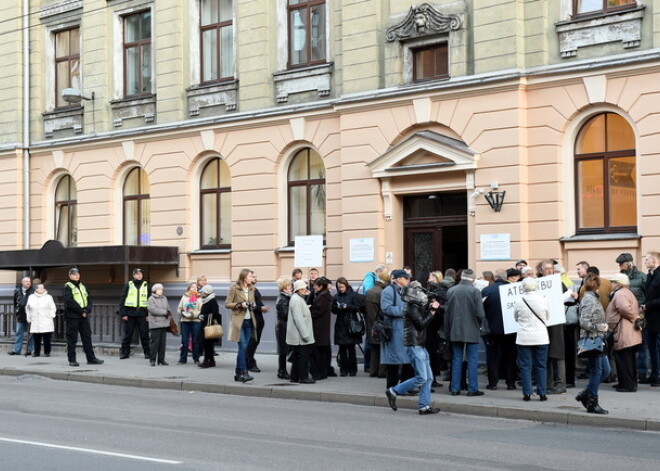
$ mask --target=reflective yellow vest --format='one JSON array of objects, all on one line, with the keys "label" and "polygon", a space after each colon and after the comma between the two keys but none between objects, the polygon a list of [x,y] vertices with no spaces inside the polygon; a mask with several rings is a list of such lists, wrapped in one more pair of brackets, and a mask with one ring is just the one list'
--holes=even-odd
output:
[{"label": "reflective yellow vest", "polygon": [[125,300],[124,305],[126,307],[141,307],[146,308],[148,304],[148,285],[147,281],[143,282],[139,290],[139,305],[138,302],[138,290],[135,285],[132,281],[128,283],[128,293]]},{"label": "reflective yellow vest", "polygon": [[73,298],[78,305],[82,308],[87,307],[88,303],[88,294],[84,285],[80,282],[78,287],[70,282],[65,283],[71,290]]}]

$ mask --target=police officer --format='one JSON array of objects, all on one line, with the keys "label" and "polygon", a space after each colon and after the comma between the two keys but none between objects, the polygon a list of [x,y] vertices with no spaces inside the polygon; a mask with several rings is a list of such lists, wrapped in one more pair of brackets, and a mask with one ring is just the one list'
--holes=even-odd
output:
[{"label": "police officer", "polygon": [[87,364],[102,364],[104,361],[95,357],[92,344],[89,317],[92,307],[92,303],[86,288],[80,281],[80,271],[75,267],[70,269],[68,273],[70,281],[65,284],[63,292],[66,314],[67,357],[68,355],[69,366],[76,367],[80,366],[76,359],[76,345],[79,332],[83,346],[83,350],[87,358]]},{"label": "police officer", "polygon": [[136,325],[140,333],[141,341],[145,358],[150,359],[149,344],[149,331],[147,319],[148,311],[147,313],[148,298],[150,293],[147,281],[143,279],[143,271],[139,268],[133,269],[133,279],[125,285],[121,295],[119,304],[120,308],[119,312],[124,325],[124,334],[122,339],[120,359],[125,359],[129,358],[130,352],[130,346]]}]

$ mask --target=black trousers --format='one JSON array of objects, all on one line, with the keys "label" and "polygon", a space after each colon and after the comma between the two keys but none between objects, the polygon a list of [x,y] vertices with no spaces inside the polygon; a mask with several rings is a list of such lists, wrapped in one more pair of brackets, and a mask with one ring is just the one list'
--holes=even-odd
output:
[{"label": "black trousers", "polygon": [[154,361],[163,362],[165,357],[166,343],[167,327],[160,328],[156,328],[150,329],[150,342],[149,346],[150,356],[150,361]]},{"label": "black trousers", "polygon": [[146,357],[150,357],[149,342],[150,344],[149,333],[149,328],[146,316],[134,317],[128,316],[126,321],[123,321],[124,327],[124,331],[122,339],[121,350],[121,355],[128,355],[130,352],[130,346],[132,342],[133,334],[136,327],[138,328],[144,353]]},{"label": "black trousers", "polygon": [[618,378],[619,387],[631,390],[637,390],[637,363],[636,355],[638,346],[634,346],[627,348],[614,351],[614,357],[616,365]]},{"label": "black trousers", "polygon": [[579,337],[579,325],[564,325],[565,366],[566,384],[575,384],[576,374],[577,346],[577,342]]},{"label": "black trousers", "polygon": [[32,333],[34,343],[33,352],[36,355],[40,355],[41,351],[41,344],[43,338],[44,352],[46,355],[50,355],[51,351],[51,346],[52,332],[45,333]]},{"label": "black trousers", "polygon": [[309,367],[311,350],[312,346],[310,345],[298,345],[296,346],[292,346],[292,364],[290,376],[293,381],[299,381],[309,378]]},{"label": "black trousers", "polygon": [[256,320],[256,340],[254,335],[252,336],[249,342],[247,349],[247,363],[248,369],[256,367],[257,365],[255,358],[255,354],[258,346],[260,342],[265,323],[262,312],[252,312]]},{"label": "black trousers", "polygon": [[79,333],[82,343],[84,352],[88,362],[93,361],[95,357],[92,345],[91,334],[91,327],[88,318],[67,318],[66,323],[67,351],[68,362],[76,362],[76,346]]},{"label": "black trousers", "polygon": [[487,366],[488,382],[488,386],[496,386],[500,378],[504,378],[507,386],[515,386],[517,366],[517,356],[516,335],[490,334],[486,343]]},{"label": "black trousers", "polygon": [[350,374],[355,375],[357,372],[357,368],[356,347],[354,343],[349,345],[339,345],[338,358],[340,373],[346,374]]},{"label": "black trousers", "polygon": [[311,347],[310,372],[313,379],[318,380],[326,379],[330,371],[332,356],[332,347],[329,345],[323,346],[313,345]]},{"label": "black trousers", "polygon": [[387,373],[386,382],[386,387],[389,388],[395,386],[401,382],[406,381],[406,380],[415,376],[414,368],[409,364],[386,364]]}]

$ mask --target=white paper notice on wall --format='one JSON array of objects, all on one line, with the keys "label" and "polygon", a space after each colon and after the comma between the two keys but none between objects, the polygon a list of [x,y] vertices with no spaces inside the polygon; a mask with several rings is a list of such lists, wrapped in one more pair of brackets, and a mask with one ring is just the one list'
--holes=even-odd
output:
[{"label": "white paper notice on wall", "polygon": [[294,255],[294,265],[299,268],[304,267],[321,267],[323,264],[323,236],[319,235],[314,235],[310,236],[295,236]]},{"label": "white paper notice on wall", "polygon": [[480,260],[511,260],[511,254],[510,233],[501,233],[499,234],[482,234],[480,237]]},{"label": "white paper notice on wall", "polygon": [[[549,313],[550,315],[546,325],[549,326],[566,323],[563,301],[562,283],[559,274],[538,278],[538,293],[548,300]],[[522,297],[522,282],[508,283],[499,286],[504,328],[505,334],[517,332],[518,328],[514,314],[516,301]]]},{"label": "white paper notice on wall", "polygon": [[374,262],[374,256],[375,252],[374,245],[374,238],[355,238],[349,240],[350,254],[350,263]]}]

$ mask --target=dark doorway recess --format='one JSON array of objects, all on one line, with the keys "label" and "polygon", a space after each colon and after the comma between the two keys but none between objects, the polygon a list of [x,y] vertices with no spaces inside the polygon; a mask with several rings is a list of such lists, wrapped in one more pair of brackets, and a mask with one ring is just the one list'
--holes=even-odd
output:
[{"label": "dark doorway recess", "polygon": [[468,258],[467,235],[467,192],[440,192],[437,193],[404,197],[404,264],[413,267],[414,278],[426,283],[429,272],[436,270],[444,271],[450,268],[458,269],[467,267]]}]

